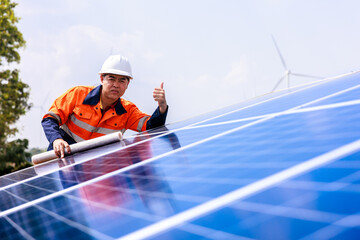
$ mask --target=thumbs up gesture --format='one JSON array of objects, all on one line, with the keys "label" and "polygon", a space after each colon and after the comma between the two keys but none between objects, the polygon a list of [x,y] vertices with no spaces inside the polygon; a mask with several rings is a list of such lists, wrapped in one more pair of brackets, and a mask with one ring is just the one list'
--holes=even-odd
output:
[{"label": "thumbs up gesture", "polygon": [[165,96],[165,90],[163,88],[164,83],[162,81],[160,87],[161,88],[155,88],[153,94],[153,96],[154,100],[158,102],[159,108],[161,114],[165,113],[167,109],[167,104]]}]

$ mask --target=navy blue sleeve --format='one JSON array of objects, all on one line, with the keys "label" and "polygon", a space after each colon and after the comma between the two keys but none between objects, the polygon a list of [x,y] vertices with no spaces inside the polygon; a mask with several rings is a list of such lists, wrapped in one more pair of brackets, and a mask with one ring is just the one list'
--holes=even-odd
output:
[{"label": "navy blue sleeve", "polygon": [[158,106],[157,108],[153,114],[152,114],[150,118],[147,122],[146,127],[147,130],[158,127],[165,125],[168,109],[169,107],[167,106],[165,113],[161,114]]},{"label": "navy blue sleeve", "polygon": [[50,144],[52,144],[54,140],[61,138],[63,138],[61,135],[58,121],[55,119],[51,117],[46,117],[48,118],[43,119],[41,123],[46,136]]},{"label": "navy blue sleeve", "polygon": [[66,141],[69,145],[76,143],[74,139],[70,136],[62,129],[60,128],[57,120],[51,117],[50,117],[43,119],[42,122],[41,122],[46,136],[49,142],[48,151],[53,149],[53,142],[57,139],[62,139]]}]

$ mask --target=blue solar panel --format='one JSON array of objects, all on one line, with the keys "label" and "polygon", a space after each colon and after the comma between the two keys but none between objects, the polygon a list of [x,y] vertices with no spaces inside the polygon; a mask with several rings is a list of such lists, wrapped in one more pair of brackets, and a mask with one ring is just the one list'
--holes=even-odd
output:
[{"label": "blue solar panel", "polygon": [[360,76],[358,72],[340,77],[270,94],[211,113],[127,138],[121,142],[69,156],[64,160],[56,160],[0,178],[0,235],[10,239],[47,239],[51,238],[68,239],[90,238],[103,239],[327,239],[356,239],[360,231],[360,110]]},{"label": "blue solar panel", "polygon": [[[185,229],[195,226],[201,226],[205,228],[253,239],[328,239],[356,239],[359,235],[359,221],[360,203],[359,184],[360,176],[359,165],[354,168],[351,163],[359,160],[360,154],[357,153],[304,174],[241,200],[191,221]],[[200,237],[185,231],[180,227],[166,232],[159,236],[159,239],[169,239],[181,236],[196,239]]]}]

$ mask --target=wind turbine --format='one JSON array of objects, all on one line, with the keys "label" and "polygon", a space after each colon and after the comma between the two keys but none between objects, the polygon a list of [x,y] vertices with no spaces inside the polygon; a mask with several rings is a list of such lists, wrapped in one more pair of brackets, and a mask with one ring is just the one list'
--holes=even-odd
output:
[{"label": "wind turbine", "polygon": [[40,110],[40,116],[42,117],[47,111],[44,107],[44,106],[46,103],[46,102],[48,99],[50,92],[48,92],[43,100],[42,104],[40,105],[36,105],[32,107],[40,109],[39,112]]},{"label": "wind turbine", "polygon": [[312,78],[317,79],[323,79],[323,77],[316,76],[304,74],[296,73],[292,72],[288,67],[282,55],[274,38],[273,35],[271,35],[273,43],[274,43],[275,47],[280,58],[285,71],[283,75],[278,81],[275,86],[272,90],[272,92],[276,90],[276,89],[284,79],[286,79],[288,89],[290,86],[290,75],[302,77]]},{"label": "wind turbine", "polygon": [[[48,110],[44,108],[44,107],[47,101],[50,94],[50,92],[47,92],[47,93],[41,105],[36,105],[32,107],[37,108],[39,109],[40,119],[42,119],[42,118],[47,111]],[[39,143],[41,143],[44,138],[44,135],[42,131],[39,131]]]}]

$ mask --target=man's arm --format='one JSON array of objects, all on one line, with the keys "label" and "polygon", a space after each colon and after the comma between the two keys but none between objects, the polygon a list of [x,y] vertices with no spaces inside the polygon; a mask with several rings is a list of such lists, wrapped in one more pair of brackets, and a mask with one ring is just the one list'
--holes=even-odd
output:
[{"label": "man's arm", "polygon": [[71,147],[67,146],[73,142],[67,138],[65,132],[59,128],[61,124],[66,122],[68,117],[72,112],[75,105],[74,99],[77,99],[78,93],[81,89],[78,87],[73,87],[67,91],[55,100],[50,108],[48,113],[43,117],[42,124],[45,134],[50,143],[49,150],[54,149],[55,153],[58,157],[64,157],[64,149],[65,147],[70,154],[70,148]]},{"label": "man's arm", "polygon": [[147,122],[146,124],[146,128],[147,130],[165,125],[168,108],[167,101],[166,103],[165,91],[163,87],[165,83],[161,82],[160,88],[155,88],[153,94],[153,96],[154,100],[158,102],[158,107]]},{"label": "man's arm", "polygon": [[165,92],[163,88],[163,84],[162,82],[160,88],[155,88],[153,94],[154,100],[158,102],[158,106],[154,113],[150,116],[140,111],[136,106],[136,105],[128,101],[124,100],[122,101],[126,101],[126,110],[128,114],[128,118],[124,129],[130,129],[134,131],[138,131],[138,132],[147,130],[165,125],[168,110],[168,106],[166,102],[165,96]]},{"label": "man's arm", "polygon": [[62,134],[61,136],[59,125],[57,120],[51,117],[47,117],[42,120],[42,125],[46,136],[48,140],[53,147],[55,154],[59,157],[63,158],[65,154],[64,149],[65,147],[67,151],[69,154],[71,151],[69,144],[64,140],[62,138]]},{"label": "man's arm", "polygon": [[149,120],[147,121],[146,126],[146,130],[147,130],[158,127],[165,125],[168,110],[168,106],[166,106],[166,109],[164,113],[161,113],[160,108],[160,107],[157,108],[151,116]]},{"label": "man's arm", "polygon": [[161,114],[165,114],[163,113],[167,112],[167,108],[168,108],[165,95],[165,90],[163,88],[164,84],[165,83],[161,82],[160,88],[155,88],[153,94],[153,96],[154,100],[158,102],[159,109]]}]

